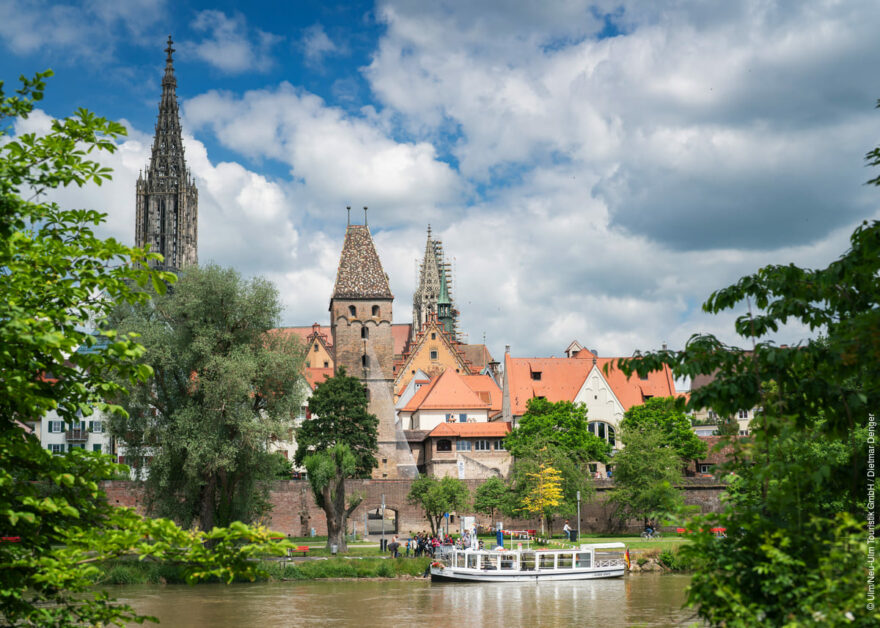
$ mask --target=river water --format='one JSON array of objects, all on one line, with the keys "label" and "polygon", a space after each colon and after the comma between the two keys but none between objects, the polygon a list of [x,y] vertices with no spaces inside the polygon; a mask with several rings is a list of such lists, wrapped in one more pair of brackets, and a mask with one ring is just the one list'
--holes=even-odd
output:
[{"label": "river water", "polygon": [[619,579],[565,582],[517,583],[465,583],[433,584],[425,580],[378,580],[289,582],[225,585],[134,585],[111,588],[111,594],[133,606],[139,613],[157,616],[165,627],[192,627],[235,628],[252,626],[263,628],[313,626],[333,627],[338,626],[378,627],[411,626],[469,628],[491,628],[587,626],[606,628],[621,626],[666,626],[689,625],[695,621],[693,611],[681,609],[689,576],[640,574]]}]

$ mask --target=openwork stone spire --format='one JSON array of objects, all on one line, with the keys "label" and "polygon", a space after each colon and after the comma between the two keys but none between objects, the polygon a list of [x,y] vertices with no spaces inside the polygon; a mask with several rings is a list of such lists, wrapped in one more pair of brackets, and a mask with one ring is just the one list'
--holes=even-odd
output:
[{"label": "openwork stone spire", "polygon": [[197,263],[198,192],[186,167],[176,92],[176,78],[174,74],[172,38],[169,34],[166,51],[166,64],[162,84],[162,93],[149,166],[137,181],[136,246],[150,245],[150,250],[163,254],[164,262],[151,265],[165,270],[176,271]]},{"label": "openwork stone spire", "polygon": [[442,241],[433,238],[430,224],[427,231],[427,238],[425,252],[420,268],[419,286],[414,294],[413,303],[413,313],[412,340],[414,340],[432,316],[441,314],[440,309],[441,291],[447,321],[445,325],[448,331],[454,335],[456,334],[456,313],[453,306],[448,270],[448,265],[444,259]]}]

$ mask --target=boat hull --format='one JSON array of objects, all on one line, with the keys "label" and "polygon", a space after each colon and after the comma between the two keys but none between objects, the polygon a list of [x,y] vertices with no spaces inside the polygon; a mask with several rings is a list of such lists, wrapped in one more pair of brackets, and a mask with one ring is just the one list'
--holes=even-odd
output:
[{"label": "boat hull", "polygon": [[585,580],[623,577],[625,569],[621,568],[598,569],[586,571],[558,572],[543,572],[527,573],[521,572],[511,573],[484,571],[480,572],[447,568],[431,567],[431,582],[530,582],[576,580]]}]

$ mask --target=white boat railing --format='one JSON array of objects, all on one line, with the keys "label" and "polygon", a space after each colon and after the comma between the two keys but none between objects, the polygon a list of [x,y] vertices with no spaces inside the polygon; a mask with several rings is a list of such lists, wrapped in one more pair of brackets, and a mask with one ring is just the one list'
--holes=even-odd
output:
[{"label": "white boat railing", "polygon": [[596,569],[597,568],[620,567],[624,566],[624,561],[619,559],[607,559],[603,560],[597,560],[595,564]]}]

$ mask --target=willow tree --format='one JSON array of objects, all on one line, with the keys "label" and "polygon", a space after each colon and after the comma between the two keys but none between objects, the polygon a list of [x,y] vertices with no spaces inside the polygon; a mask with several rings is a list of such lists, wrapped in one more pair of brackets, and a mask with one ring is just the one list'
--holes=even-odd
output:
[{"label": "willow tree", "polygon": [[211,265],[185,269],[174,287],[165,294],[153,294],[150,302],[136,307],[121,307],[112,320],[118,329],[139,334],[146,351],[141,361],[153,369],[154,377],[119,400],[130,416],[111,420],[111,432],[123,442],[131,465],[145,465],[146,503],[151,512],[174,518],[186,526],[197,522],[204,531],[236,521],[253,522],[268,511],[268,483],[276,468],[266,447],[273,437],[288,434],[302,401],[301,371],[305,353],[298,340],[269,331],[277,326],[281,308],[276,288],[264,278],[244,280],[236,271]]}]

